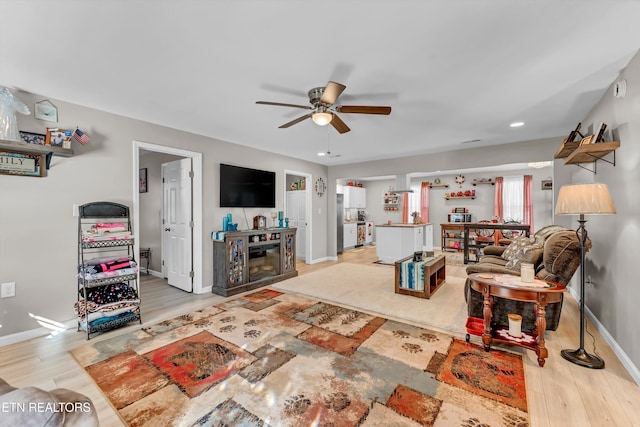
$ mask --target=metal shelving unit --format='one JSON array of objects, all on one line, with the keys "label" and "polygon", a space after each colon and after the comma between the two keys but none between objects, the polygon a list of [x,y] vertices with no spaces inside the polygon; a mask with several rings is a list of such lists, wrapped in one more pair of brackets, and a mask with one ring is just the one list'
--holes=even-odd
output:
[{"label": "metal shelving unit", "polygon": [[[112,221],[117,221],[125,224],[126,232],[132,231],[128,206],[110,202],[95,202],[79,206],[78,231],[78,290],[77,299],[79,306],[84,304],[84,321],[78,313],[78,331],[85,330],[89,340],[93,333],[105,331],[125,325],[136,320],[142,323],[141,319],[139,301],[138,270],[137,264],[133,266],[131,274],[124,274],[99,278],[86,274],[85,269],[95,257],[116,258],[125,256],[135,263],[133,237],[115,239],[108,236],[98,237],[94,240],[85,238],[85,232],[96,224]],[[134,290],[138,297],[136,306],[131,310],[104,321],[92,324],[89,320],[89,310],[87,296],[90,290],[103,285],[127,284]]]}]

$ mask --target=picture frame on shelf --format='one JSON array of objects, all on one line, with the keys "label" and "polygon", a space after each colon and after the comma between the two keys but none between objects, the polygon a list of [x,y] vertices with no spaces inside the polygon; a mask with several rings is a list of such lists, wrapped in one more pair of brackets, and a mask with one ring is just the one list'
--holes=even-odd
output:
[{"label": "picture frame on shelf", "polygon": [[19,131],[19,133],[24,142],[29,143],[27,144],[41,145],[45,145],[46,140],[46,136],[45,134],[41,134],[23,131]]},{"label": "picture frame on shelf", "polygon": [[139,193],[144,193],[148,192],[148,180],[147,182],[148,177],[147,172],[147,168],[143,168],[139,169]]},{"label": "picture frame on shelf", "polygon": [[595,132],[594,131],[594,136],[593,143],[605,142],[604,141],[604,134],[607,127],[607,123],[602,122]]},{"label": "picture frame on shelf", "polygon": [[68,130],[57,128],[47,128],[47,131],[45,141],[45,145],[49,145],[52,147],[56,147],[64,149],[71,149],[73,130]]},{"label": "picture frame on shelf", "polygon": [[593,143],[594,137],[594,135],[589,135],[581,139],[580,145],[587,145]]},{"label": "picture frame on shelf", "polygon": [[575,141],[576,136],[580,134],[581,124],[582,123],[578,123],[575,129],[570,132],[568,136],[565,140],[565,142],[569,142],[570,143]]}]

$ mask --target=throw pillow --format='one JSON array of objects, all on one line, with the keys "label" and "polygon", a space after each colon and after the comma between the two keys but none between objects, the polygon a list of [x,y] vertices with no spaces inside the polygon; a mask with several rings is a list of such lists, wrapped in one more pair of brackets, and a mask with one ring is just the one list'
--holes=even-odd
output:
[{"label": "throw pillow", "polygon": [[535,237],[517,236],[505,250],[502,255],[503,259],[507,260],[506,268],[518,271],[521,263],[530,263],[536,265],[539,261],[542,255],[543,247],[540,243],[536,243]]}]

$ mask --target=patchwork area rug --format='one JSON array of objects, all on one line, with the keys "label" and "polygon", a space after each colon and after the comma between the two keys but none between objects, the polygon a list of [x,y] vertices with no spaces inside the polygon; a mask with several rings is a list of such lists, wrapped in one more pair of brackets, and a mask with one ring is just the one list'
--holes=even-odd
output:
[{"label": "patchwork area rug", "polygon": [[489,352],[448,335],[323,302],[314,298],[264,289],[226,302],[129,333],[86,345],[72,351],[74,357],[92,378],[127,424],[133,426],[416,426],[424,425],[476,427],[485,426],[529,426],[522,359],[520,355],[493,350]]},{"label": "patchwork area rug", "polygon": [[464,257],[462,253],[454,252],[456,253],[448,252],[444,252],[446,265],[459,266],[465,265],[464,264]]}]

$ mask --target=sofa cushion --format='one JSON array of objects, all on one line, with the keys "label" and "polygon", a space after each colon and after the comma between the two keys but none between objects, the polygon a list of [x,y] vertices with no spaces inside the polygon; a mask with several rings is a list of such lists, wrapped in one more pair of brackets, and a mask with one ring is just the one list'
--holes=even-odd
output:
[{"label": "sofa cushion", "polygon": [[[561,231],[554,234],[547,239],[544,248],[543,269],[537,273],[537,277],[546,280],[557,282],[566,285],[569,281],[579,266],[581,261],[580,252],[580,242],[575,231]],[[585,245],[585,251],[588,252],[591,247],[591,241],[587,238]]]},{"label": "sofa cushion", "polygon": [[505,267],[515,271],[519,271],[521,263],[530,263],[536,265],[539,263],[543,253],[543,244],[537,243],[535,237],[518,236],[513,241],[505,250],[502,255],[503,259],[507,260]]},{"label": "sofa cushion", "polygon": [[553,234],[559,231],[566,231],[568,228],[558,225],[549,225],[540,229],[536,232],[534,236],[536,240],[536,242],[544,246],[546,239]]}]

